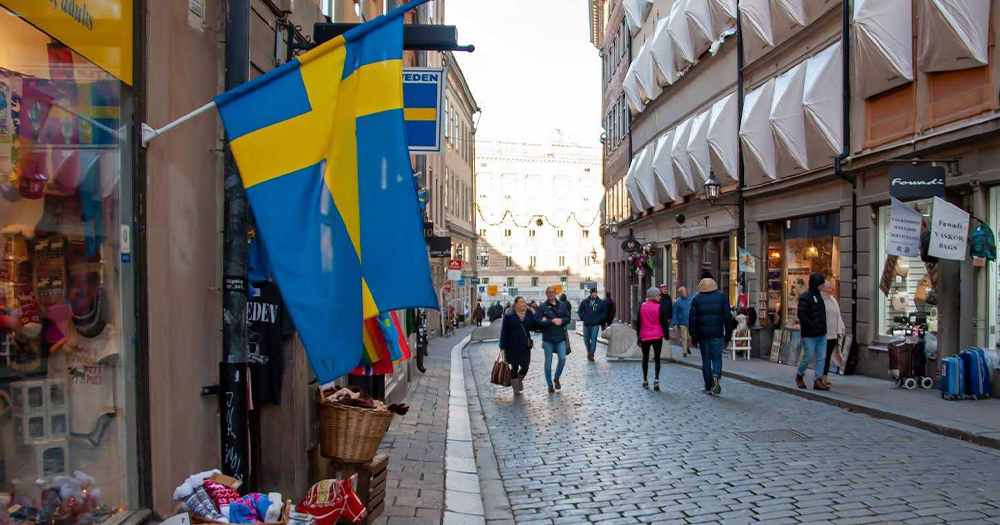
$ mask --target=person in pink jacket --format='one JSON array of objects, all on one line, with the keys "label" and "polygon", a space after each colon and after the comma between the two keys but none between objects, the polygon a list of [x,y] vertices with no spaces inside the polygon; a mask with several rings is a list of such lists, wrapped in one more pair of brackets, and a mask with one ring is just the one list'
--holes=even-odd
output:
[{"label": "person in pink jacket", "polygon": [[654,352],[655,371],[654,390],[659,391],[659,379],[661,364],[662,343],[664,335],[659,315],[660,309],[661,292],[658,288],[652,287],[647,290],[647,301],[641,305],[637,321],[637,330],[639,342],[643,357],[643,382],[642,387],[648,389],[648,367],[650,348]]}]

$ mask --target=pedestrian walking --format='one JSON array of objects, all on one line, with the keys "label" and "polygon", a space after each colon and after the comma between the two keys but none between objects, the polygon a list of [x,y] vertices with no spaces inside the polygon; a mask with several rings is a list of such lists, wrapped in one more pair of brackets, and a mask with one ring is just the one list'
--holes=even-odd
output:
[{"label": "pedestrian walking", "polygon": [[722,364],[722,356],[725,343],[731,336],[735,323],[727,296],[719,291],[717,283],[711,278],[704,278],[699,283],[698,292],[691,301],[689,316],[689,331],[692,343],[698,346],[701,353],[704,384],[704,393],[716,395],[721,394]]},{"label": "pedestrian walking", "polygon": [[664,283],[659,286],[661,296],[659,309],[659,321],[661,325],[663,334],[663,338],[667,340],[666,345],[671,357],[673,356],[669,338],[669,331],[672,319],[673,307],[673,302],[669,292],[668,286]]},{"label": "pedestrian walking", "polygon": [[831,282],[828,280],[819,288],[824,299],[824,304],[826,311],[827,337],[827,347],[821,380],[825,386],[830,387],[831,385],[828,379],[830,364],[839,339],[846,334],[846,327],[840,309],[840,305],[834,296],[835,290]]},{"label": "pedestrian walking", "polygon": [[499,347],[504,353],[511,370],[511,386],[515,395],[519,395],[523,390],[523,380],[526,375],[530,362],[530,352],[533,345],[530,334],[536,326],[535,317],[529,309],[523,297],[518,296],[515,300],[512,308],[503,318],[501,327]]},{"label": "pedestrian walking", "polygon": [[830,390],[821,379],[827,341],[827,313],[824,299],[819,289],[826,280],[823,274],[816,272],[810,276],[807,291],[801,294],[798,301],[797,313],[800,326],[801,339],[805,348],[805,354],[798,367],[795,380],[798,388],[803,389],[807,388],[804,377],[810,362],[814,362],[814,390]]},{"label": "pedestrian walking", "polygon": [[481,302],[477,302],[477,305],[475,309],[473,314],[473,318],[477,326],[482,326],[482,322],[485,317],[485,312],[482,306]]},{"label": "pedestrian walking", "polygon": [[686,287],[682,286],[678,288],[678,298],[673,304],[672,320],[677,329],[678,334],[684,357],[690,355],[689,315],[691,304],[691,300],[688,296],[688,291]]},{"label": "pedestrian walking", "polygon": [[491,323],[503,317],[504,311],[503,307],[500,305],[499,301],[495,301],[489,310],[488,314],[488,318]]},{"label": "pedestrian walking", "polygon": [[610,292],[606,292],[606,296],[605,301],[607,314],[604,323],[604,329],[607,329],[614,322],[616,313],[616,304]]},{"label": "pedestrian walking", "polygon": [[641,305],[636,326],[639,342],[643,357],[642,367],[643,379],[642,388],[648,389],[648,370],[650,351],[653,350],[655,371],[654,384],[654,390],[659,391],[659,379],[661,364],[662,343],[664,334],[661,322],[661,305],[662,295],[659,288],[651,287],[646,292],[647,300]]},{"label": "pedestrian walking", "polygon": [[[565,304],[557,299],[554,287],[550,286],[545,291],[547,299],[543,304],[536,309],[537,326],[541,329],[543,338],[543,347],[545,354],[545,377],[550,394],[561,388],[560,377],[565,365],[568,333],[566,327],[570,321],[570,313]],[[551,370],[553,354],[559,356],[554,378]]]},{"label": "pedestrian walking", "polygon": [[589,297],[582,301],[578,309],[578,317],[584,326],[583,335],[589,361],[594,361],[599,333],[602,324],[605,323],[607,316],[607,309],[605,301],[601,300],[596,288],[591,288]]}]

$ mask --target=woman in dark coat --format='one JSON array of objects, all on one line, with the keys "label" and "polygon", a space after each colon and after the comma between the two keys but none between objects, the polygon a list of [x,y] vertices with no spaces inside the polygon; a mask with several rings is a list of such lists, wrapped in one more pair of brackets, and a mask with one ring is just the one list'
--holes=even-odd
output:
[{"label": "woman in dark coat", "polygon": [[499,346],[504,352],[507,360],[511,367],[511,385],[516,396],[523,391],[523,379],[526,375],[530,360],[530,349],[529,344],[531,330],[535,329],[535,321],[533,313],[528,307],[523,297],[518,296],[515,300],[513,308],[503,317],[501,329]]}]

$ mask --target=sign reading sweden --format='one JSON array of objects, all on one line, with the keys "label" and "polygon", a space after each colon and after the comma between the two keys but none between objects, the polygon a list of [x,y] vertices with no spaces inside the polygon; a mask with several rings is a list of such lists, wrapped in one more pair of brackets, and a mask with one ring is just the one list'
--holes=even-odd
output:
[{"label": "sign reading sweden", "polygon": [[404,68],[403,77],[404,116],[409,149],[413,153],[441,153],[443,149],[443,131],[441,110],[445,75],[443,69],[425,68]]}]

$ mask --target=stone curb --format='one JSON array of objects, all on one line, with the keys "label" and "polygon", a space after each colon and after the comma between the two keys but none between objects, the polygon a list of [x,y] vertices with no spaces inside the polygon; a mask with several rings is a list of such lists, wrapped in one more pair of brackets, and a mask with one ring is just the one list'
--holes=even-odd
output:
[{"label": "stone curb", "polygon": [[450,390],[445,461],[445,485],[444,512],[442,520],[444,525],[485,525],[486,521],[483,500],[473,446],[473,438],[470,419],[462,352],[471,339],[471,334],[464,338],[452,348],[449,386]]}]

